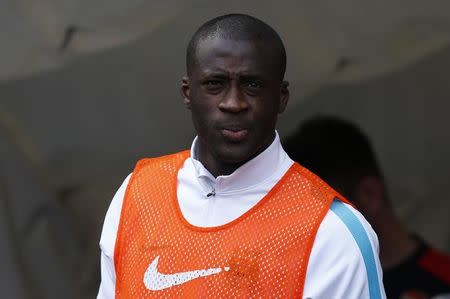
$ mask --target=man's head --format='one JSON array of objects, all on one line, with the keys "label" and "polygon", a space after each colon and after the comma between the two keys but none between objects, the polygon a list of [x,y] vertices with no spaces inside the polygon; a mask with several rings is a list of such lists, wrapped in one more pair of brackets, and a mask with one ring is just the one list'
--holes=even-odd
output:
[{"label": "man's head", "polygon": [[349,122],[336,117],[326,116],[318,116],[304,122],[297,131],[284,142],[285,148],[291,158],[312,171],[355,204],[369,218],[373,218],[378,212],[380,207],[387,204],[382,175],[368,137],[363,134],[361,130]]},{"label": "man's head", "polygon": [[283,80],[286,64],[286,56],[283,44],[279,36],[270,26],[251,16],[235,14],[218,17],[207,22],[199,28],[192,38],[188,46],[186,58],[187,76],[183,78],[181,90],[186,106],[191,110],[193,123],[198,135],[199,155],[203,163],[216,175],[225,174],[232,171],[265,149],[273,141],[277,115],[284,111],[289,97],[288,83]]},{"label": "man's head", "polygon": [[227,40],[256,42],[263,42],[265,47],[270,48],[274,51],[273,63],[278,64],[277,71],[281,81],[283,80],[286,68],[286,53],[284,45],[279,35],[272,27],[258,19],[248,15],[238,14],[230,14],[217,17],[204,23],[193,35],[188,45],[186,53],[186,67],[188,76],[191,74],[191,70],[195,67],[197,60],[196,52],[200,43],[205,40],[213,38],[219,38]]}]

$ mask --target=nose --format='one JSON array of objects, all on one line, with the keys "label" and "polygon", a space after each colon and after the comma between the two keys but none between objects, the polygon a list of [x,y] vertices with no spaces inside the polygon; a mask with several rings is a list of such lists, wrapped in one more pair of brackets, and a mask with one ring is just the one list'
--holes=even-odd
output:
[{"label": "nose", "polygon": [[235,113],[239,113],[248,109],[249,106],[247,101],[244,96],[237,85],[236,87],[235,84],[231,84],[228,90],[225,94],[222,100],[219,104],[219,108],[223,111],[226,112]]}]

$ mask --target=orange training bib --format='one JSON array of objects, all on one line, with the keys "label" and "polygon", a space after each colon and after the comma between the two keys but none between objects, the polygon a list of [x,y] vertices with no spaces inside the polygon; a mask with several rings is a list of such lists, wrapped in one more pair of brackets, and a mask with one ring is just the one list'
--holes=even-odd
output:
[{"label": "orange training bib", "polygon": [[283,177],[259,203],[234,221],[218,227],[202,228],[190,225],[182,216],[177,199],[177,173],[190,152],[185,151],[177,154],[151,159],[140,160],[134,171],[125,195],[115,249],[116,298],[249,298],[301,298],[303,290],[308,261],[316,233],[334,198],[341,197],[318,177],[296,163],[291,167]]}]

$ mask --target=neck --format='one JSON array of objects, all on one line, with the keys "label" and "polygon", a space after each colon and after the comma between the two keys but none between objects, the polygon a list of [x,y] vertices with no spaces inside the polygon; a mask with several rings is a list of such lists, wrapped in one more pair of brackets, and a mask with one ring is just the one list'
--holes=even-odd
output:
[{"label": "neck", "polygon": [[232,173],[247,161],[240,162],[236,163],[228,163],[221,161],[216,161],[219,159],[214,159],[214,158],[208,155],[201,155],[201,151],[200,150],[199,156],[199,160],[210,173],[216,178],[221,175],[229,175]]},{"label": "neck", "polygon": [[390,209],[387,213],[381,213],[383,215],[374,225],[380,241],[380,259],[383,270],[387,270],[399,264],[412,255],[417,249],[420,243],[412,237],[403,226]]}]

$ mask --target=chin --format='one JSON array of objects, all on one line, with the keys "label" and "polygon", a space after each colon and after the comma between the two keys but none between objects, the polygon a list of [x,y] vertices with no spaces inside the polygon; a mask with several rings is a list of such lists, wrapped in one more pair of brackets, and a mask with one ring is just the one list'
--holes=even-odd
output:
[{"label": "chin", "polygon": [[253,151],[251,151],[246,148],[239,148],[239,146],[235,146],[235,147],[223,149],[219,151],[218,158],[225,163],[230,164],[243,164],[251,159],[254,155]]}]

